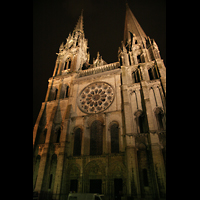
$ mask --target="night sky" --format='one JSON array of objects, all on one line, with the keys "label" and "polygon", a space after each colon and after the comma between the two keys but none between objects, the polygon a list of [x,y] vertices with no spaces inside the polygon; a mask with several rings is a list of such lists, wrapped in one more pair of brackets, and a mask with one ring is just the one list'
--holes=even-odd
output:
[{"label": "night sky", "polygon": [[[90,64],[96,56],[98,51],[104,60],[108,63],[117,62],[118,60],[118,47],[121,46],[121,42],[123,38],[126,4],[126,0],[45,0],[34,0],[33,3],[33,128],[41,107],[42,102],[44,102],[48,85],[48,79],[52,77],[58,50],[61,43],[65,42],[70,32],[72,33],[83,8],[83,15],[85,39],[88,39],[88,44],[90,55]],[[166,0],[127,0],[130,8],[144,31],[151,39],[155,39],[160,51],[161,56],[166,66]]]}]

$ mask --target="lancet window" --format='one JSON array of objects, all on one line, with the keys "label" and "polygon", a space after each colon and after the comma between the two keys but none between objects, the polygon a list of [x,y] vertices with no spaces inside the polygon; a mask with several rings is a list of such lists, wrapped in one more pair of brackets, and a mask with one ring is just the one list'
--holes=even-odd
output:
[{"label": "lancet window", "polygon": [[132,73],[132,77],[133,83],[137,83],[141,81],[141,77],[140,74],[139,69],[137,69]]},{"label": "lancet window", "polygon": [[90,130],[90,155],[100,155],[102,154],[103,144],[103,125],[101,121],[97,120],[95,120],[92,124]]},{"label": "lancet window", "polygon": [[155,66],[151,67],[148,71],[150,80],[158,79],[160,76],[158,71],[157,66]]},{"label": "lancet window", "polygon": [[73,155],[76,156],[80,156],[81,154],[81,150],[82,136],[82,129],[80,128],[76,128],[74,132],[74,144]]},{"label": "lancet window", "polygon": [[111,138],[111,153],[119,153],[119,128],[118,123],[114,122],[114,124],[113,122],[110,128]]},{"label": "lancet window", "polygon": [[70,69],[71,65],[71,58],[68,58],[65,63],[64,68],[64,70]]}]

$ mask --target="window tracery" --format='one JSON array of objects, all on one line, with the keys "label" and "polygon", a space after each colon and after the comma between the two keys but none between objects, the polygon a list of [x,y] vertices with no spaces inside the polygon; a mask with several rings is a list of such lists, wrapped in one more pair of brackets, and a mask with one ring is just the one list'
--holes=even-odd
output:
[{"label": "window tracery", "polygon": [[109,84],[105,82],[98,82],[90,84],[88,86],[83,89],[79,95],[78,100],[78,105],[81,111],[88,113],[98,113],[102,111],[107,109],[112,103],[114,99],[114,91],[113,87]]}]

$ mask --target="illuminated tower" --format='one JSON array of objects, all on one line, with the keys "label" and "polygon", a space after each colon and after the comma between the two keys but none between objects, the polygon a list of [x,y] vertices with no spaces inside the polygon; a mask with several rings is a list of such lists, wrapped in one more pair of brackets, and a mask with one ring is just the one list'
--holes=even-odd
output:
[{"label": "illuminated tower", "polygon": [[118,52],[118,58],[120,63],[122,74],[122,92],[123,100],[126,149],[126,161],[128,173],[128,182],[132,184],[127,184],[127,194],[136,198],[165,198],[166,186],[165,168],[166,138],[165,126],[166,122],[166,105],[165,101],[166,95],[166,69],[163,60],[161,59],[158,47],[154,39],[150,39],[146,35],[127,4],[126,5],[126,12],[124,34],[124,39],[121,47]]},{"label": "illuminated tower", "polygon": [[49,80],[45,102],[43,102],[33,131],[33,190],[39,193],[39,199],[53,199],[66,200],[70,191],[86,193],[103,193],[106,200],[112,199],[116,196],[121,196],[125,198],[144,199],[165,199],[166,182],[165,184],[165,154],[166,150],[165,139],[166,108],[165,104],[166,90],[166,82],[165,67],[160,55],[158,47],[155,41],[147,37],[128,6],[126,4],[126,12],[124,34],[124,39],[118,51],[118,62],[108,64],[98,52],[92,64],[89,63],[90,56],[88,50],[88,43],[83,32],[83,13],[79,18],[74,30],[68,37],[65,44],[61,44],[58,52],[53,75]]}]

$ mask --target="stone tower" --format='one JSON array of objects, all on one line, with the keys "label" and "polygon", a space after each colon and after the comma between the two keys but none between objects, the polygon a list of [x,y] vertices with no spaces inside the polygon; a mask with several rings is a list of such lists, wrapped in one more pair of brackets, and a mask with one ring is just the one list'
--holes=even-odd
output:
[{"label": "stone tower", "polygon": [[39,199],[66,199],[70,191],[86,193],[103,193],[106,200],[118,197],[140,199],[165,199],[166,189],[166,173],[165,169],[166,161],[166,126],[166,106],[165,102],[166,94],[166,69],[160,55],[156,42],[148,37],[144,32],[127,4],[126,9],[124,36],[121,46],[118,51],[118,62],[107,64],[97,51],[97,57],[92,64],[89,63],[90,55],[87,48],[88,43],[83,31],[83,15],[82,12],[72,34],[66,39],[66,44],[62,43],[57,54],[53,75],[49,80],[48,88],[45,100],[42,104],[33,132],[33,191],[39,192]]}]

